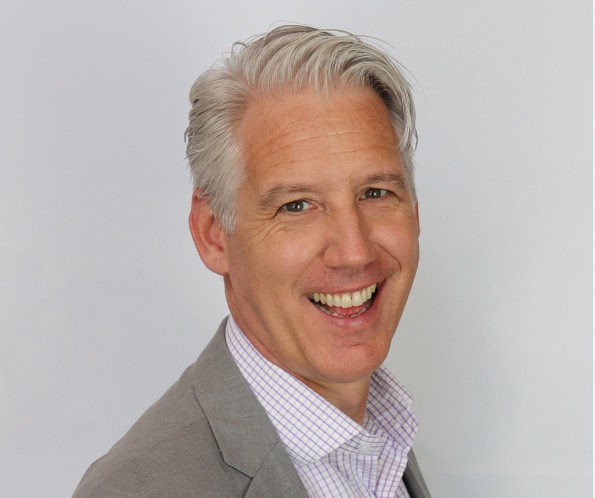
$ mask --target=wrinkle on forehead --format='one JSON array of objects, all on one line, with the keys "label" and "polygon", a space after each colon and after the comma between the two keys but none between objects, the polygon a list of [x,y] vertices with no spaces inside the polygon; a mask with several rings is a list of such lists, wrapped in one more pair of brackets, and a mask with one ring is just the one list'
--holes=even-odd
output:
[{"label": "wrinkle on forehead", "polygon": [[[323,148],[325,139],[331,140],[335,136],[363,133],[367,135],[371,149],[380,142],[385,149],[388,135],[390,141],[394,143],[394,149],[398,151],[398,140],[391,122],[389,113],[381,99],[373,90],[366,88],[360,88],[331,94],[326,97],[307,91],[302,94],[289,94],[282,98],[271,98],[254,101],[247,111],[239,127],[238,132],[243,141],[245,157],[248,161],[264,153],[271,154],[277,152],[281,153],[295,147],[312,142],[312,148],[319,147]],[[335,98],[344,96],[349,97],[343,107],[333,105]],[[379,105],[369,105],[370,98],[375,99]],[[359,150],[339,150],[335,152],[356,152]],[[358,120],[353,119],[354,114],[359,116]],[[361,97],[366,95],[366,104]]]}]

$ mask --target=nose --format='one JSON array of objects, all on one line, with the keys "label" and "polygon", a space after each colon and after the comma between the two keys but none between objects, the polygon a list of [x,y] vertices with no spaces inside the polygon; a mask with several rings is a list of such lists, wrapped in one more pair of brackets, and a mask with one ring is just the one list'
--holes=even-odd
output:
[{"label": "nose", "polygon": [[355,209],[344,209],[329,216],[326,237],[327,243],[323,255],[323,263],[330,268],[342,268],[361,269],[377,258],[377,250],[371,239],[371,228],[369,220],[366,220],[362,213]]}]

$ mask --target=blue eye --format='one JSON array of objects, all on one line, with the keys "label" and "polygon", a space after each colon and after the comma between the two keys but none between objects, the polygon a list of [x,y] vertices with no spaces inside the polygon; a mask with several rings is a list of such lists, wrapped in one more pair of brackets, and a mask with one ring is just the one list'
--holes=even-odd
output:
[{"label": "blue eye", "polygon": [[376,188],[368,188],[364,193],[362,197],[365,199],[377,199],[382,197],[386,195],[388,191],[386,189]]},{"label": "blue eye", "polygon": [[288,203],[282,206],[281,209],[288,212],[295,213],[301,212],[311,208],[312,204],[304,200],[297,200]]}]

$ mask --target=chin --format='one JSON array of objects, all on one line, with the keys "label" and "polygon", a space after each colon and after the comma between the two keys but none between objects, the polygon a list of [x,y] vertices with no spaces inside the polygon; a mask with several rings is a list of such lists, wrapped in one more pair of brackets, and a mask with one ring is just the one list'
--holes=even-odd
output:
[{"label": "chin", "polygon": [[386,357],[388,350],[385,351],[367,350],[366,346],[356,346],[349,348],[354,351],[336,353],[328,363],[325,369],[329,378],[333,378],[337,382],[348,383],[357,381],[363,379],[368,379],[376,369],[380,367]]}]

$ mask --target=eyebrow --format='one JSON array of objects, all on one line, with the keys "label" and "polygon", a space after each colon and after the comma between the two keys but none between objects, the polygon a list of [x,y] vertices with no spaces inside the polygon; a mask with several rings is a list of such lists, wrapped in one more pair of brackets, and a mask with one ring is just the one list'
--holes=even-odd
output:
[{"label": "eyebrow", "polygon": [[390,172],[386,173],[375,174],[371,175],[366,178],[366,183],[386,183],[393,184],[399,189],[406,189],[407,185],[407,182],[404,175],[402,173],[394,172]]},{"label": "eyebrow", "polygon": [[[303,194],[309,192],[315,192],[317,188],[316,184],[304,183],[296,184],[276,184],[267,189],[260,198],[258,204],[260,208],[265,211],[272,208],[277,208],[280,200],[295,194]],[[383,184],[393,184],[397,190],[403,190],[407,188],[407,182],[403,173],[393,172],[373,174],[365,177],[361,183],[366,184],[382,183]]]}]

